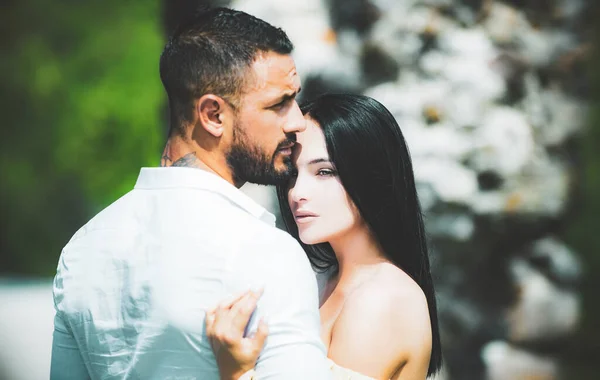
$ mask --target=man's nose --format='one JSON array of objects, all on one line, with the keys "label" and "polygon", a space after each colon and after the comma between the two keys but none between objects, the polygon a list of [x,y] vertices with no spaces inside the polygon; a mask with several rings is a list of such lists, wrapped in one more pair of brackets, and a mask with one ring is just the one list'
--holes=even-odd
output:
[{"label": "man's nose", "polygon": [[289,118],[284,128],[284,133],[294,133],[303,132],[306,128],[306,122],[297,102],[295,100],[290,111]]}]

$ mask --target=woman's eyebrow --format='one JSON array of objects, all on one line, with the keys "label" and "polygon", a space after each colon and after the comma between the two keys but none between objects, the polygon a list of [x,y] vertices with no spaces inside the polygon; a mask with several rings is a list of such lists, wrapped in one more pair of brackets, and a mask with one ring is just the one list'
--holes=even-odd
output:
[{"label": "woman's eyebrow", "polygon": [[331,163],[331,161],[329,159],[325,158],[316,158],[318,159],[314,159],[308,162],[308,166],[309,165],[320,163],[324,163],[323,162],[327,163]]}]

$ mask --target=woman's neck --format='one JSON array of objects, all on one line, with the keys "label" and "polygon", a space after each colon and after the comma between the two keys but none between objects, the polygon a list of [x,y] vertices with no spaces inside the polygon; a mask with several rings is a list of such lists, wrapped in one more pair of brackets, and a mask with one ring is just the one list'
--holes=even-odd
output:
[{"label": "woman's neck", "polygon": [[379,268],[381,263],[388,262],[384,255],[383,250],[377,242],[366,226],[362,225],[335,239],[329,242],[336,256],[339,265],[337,275],[335,276],[336,288],[351,288],[371,277],[375,270]]}]

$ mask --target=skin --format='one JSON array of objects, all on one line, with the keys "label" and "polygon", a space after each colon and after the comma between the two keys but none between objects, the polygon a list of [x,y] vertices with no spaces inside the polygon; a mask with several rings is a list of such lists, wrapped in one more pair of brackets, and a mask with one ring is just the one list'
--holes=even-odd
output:
[{"label": "skin", "polygon": [[298,170],[298,176],[292,181],[288,196],[290,207],[296,218],[300,239],[307,244],[329,242],[334,250],[339,263],[339,272],[328,281],[320,306],[321,324],[321,337],[328,351],[328,356],[338,365],[377,379],[413,380],[426,378],[431,350],[432,335],[426,299],[421,289],[407,274],[387,260],[382,251],[345,191],[328,156],[322,131],[314,121],[307,117],[307,127],[305,132],[298,134],[298,141],[292,157]]},{"label": "skin", "polygon": [[246,81],[237,110],[222,98],[213,94],[206,94],[195,101],[193,121],[184,126],[184,136],[175,134],[169,138],[162,155],[161,166],[188,167],[198,168],[215,173],[239,188],[244,184],[235,174],[226,161],[226,155],[233,143],[234,126],[238,126],[245,137],[246,143],[257,148],[265,155],[273,158],[273,166],[278,172],[286,169],[286,156],[291,155],[291,149],[281,150],[279,144],[289,138],[289,135],[305,130],[305,121],[295,99],[300,90],[300,81],[293,59],[288,55],[282,55],[272,52],[260,53],[248,71]]},{"label": "skin", "polygon": [[244,329],[253,311],[256,307],[258,300],[262,294],[262,290],[257,292],[249,291],[231,299],[222,301],[217,307],[207,311],[206,318],[206,332],[208,336],[216,337],[210,341],[220,369],[220,375],[222,379],[237,379],[249,369],[253,368],[268,335],[268,328],[266,322],[261,319],[256,332],[253,336],[247,337],[243,336]]}]

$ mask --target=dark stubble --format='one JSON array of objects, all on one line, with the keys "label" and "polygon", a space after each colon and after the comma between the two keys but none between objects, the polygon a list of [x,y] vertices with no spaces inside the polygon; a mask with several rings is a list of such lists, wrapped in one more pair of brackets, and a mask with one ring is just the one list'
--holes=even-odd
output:
[{"label": "dark stubble", "polygon": [[232,170],[234,183],[241,184],[248,182],[263,185],[278,185],[285,184],[296,171],[292,161],[291,156],[283,156],[284,169],[276,170],[275,165],[275,160],[281,148],[282,147],[296,141],[296,134],[287,134],[285,140],[279,143],[275,152],[271,155],[265,152],[255,143],[251,140],[240,126],[236,124],[233,130],[233,142],[230,150],[226,155],[226,159],[229,166]]}]

